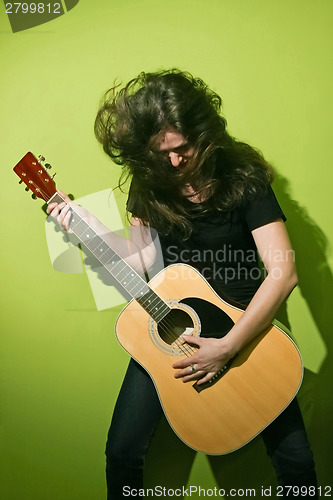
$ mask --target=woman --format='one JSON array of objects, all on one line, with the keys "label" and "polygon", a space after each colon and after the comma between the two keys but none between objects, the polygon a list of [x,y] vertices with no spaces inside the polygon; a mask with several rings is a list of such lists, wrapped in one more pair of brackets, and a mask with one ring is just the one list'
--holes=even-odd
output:
[{"label": "woman", "polygon": [[[142,73],[120,90],[115,87],[107,94],[96,118],[95,132],[105,151],[113,161],[124,167],[123,174],[133,177],[127,206],[132,215],[131,224],[136,234],[129,253],[124,241],[109,233],[105,236],[129,263],[144,272],[152,266],[156,257],[156,247],[150,235],[150,228],[154,228],[159,236],[165,264],[185,262],[195,266],[223,298],[246,309],[241,318],[222,339],[184,337],[188,343],[199,348],[192,356],[174,364],[175,377],[186,383],[195,380],[200,384],[208,381],[243,347],[271,323],[276,313],[297,283],[293,254],[284,223],[285,217],[270,187],[273,171],[258,151],[230,136],[226,128],[226,121],[221,114],[221,98],[202,81],[177,69],[148,74]],[[106,449],[107,465],[108,499],[123,498],[124,486],[141,489],[144,459],[149,443],[162,411],[151,379],[137,363],[131,360],[114,412]],[[262,434],[281,485],[316,486],[313,460],[298,405],[295,399],[289,406]],[[70,213],[64,205],[50,204],[48,210],[65,228],[70,230]],[[88,221],[103,234],[106,230],[90,214],[84,213]],[[262,280],[257,253],[265,266]],[[316,498],[312,491],[308,498]]]}]

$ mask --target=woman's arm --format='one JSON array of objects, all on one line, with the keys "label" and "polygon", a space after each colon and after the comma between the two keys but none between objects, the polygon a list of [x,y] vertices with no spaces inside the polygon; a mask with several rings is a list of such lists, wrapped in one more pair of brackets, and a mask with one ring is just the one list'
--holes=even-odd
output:
[{"label": "woman's arm", "polygon": [[132,267],[140,274],[145,273],[154,263],[156,256],[156,249],[151,237],[150,230],[148,227],[143,225],[142,221],[138,218],[132,217],[131,222],[130,239],[127,239],[114,233],[89,212],[83,208],[71,202],[71,201],[65,193],[58,191],[65,201],[62,203],[50,203],[47,209],[47,213],[57,220],[65,232],[71,232],[70,224],[71,220],[70,206],[97,232],[97,234]]},{"label": "woman's arm", "polygon": [[[277,311],[297,284],[297,277],[294,260],[294,253],[284,224],[280,219],[254,230],[252,233],[260,255],[267,272],[267,275],[243,314],[225,337],[218,339],[195,338],[190,336],[183,338],[200,349],[192,356],[174,364],[174,368],[180,370],[175,373],[175,378],[182,378],[184,382],[197,379],[202,383],[209,380],[236,354],[252,339],[270,325],[274,318]],[[191,373],[189,367],[195,365],[196,373]]]}]

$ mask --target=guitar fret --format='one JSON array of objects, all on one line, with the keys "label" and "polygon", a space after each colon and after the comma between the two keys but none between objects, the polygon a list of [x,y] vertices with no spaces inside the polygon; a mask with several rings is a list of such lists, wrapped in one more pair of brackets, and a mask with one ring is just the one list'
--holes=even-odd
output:
[{"label": "guitar fret", "polygon": [[107,251],[100,256],[100,260],[102,263],[105,266],[113,261],[118,257],[120,260],[120,257],[110,248],[108,248]]},{"label": "guitar fret", "polygon": [[150,289],[147,294],[142,297],[137,298],[137,301],[145,308],[155,321],[159,321],[170,311],[170,307],[152,290]]},{"label": "guitar fret", "polygon": [[113,267],[112,272],[116,279],[117,279],[120,283],[121,279],[120,275],[124,268],[120,268],[116,273],[115,269],[120,265],[124,263],[120,260],[114,263],[113,262]]},{"label": "guitar fret", "polygon": [[[131,289],[131,295],[139,301],[145,294],[149,292],[149,286],[142,280],[137,275],[137,283]],[[135,289],[138,285],[140,287],[138,291],[135,291]]]},{"label": "guitar fret", "polygon": [[106,252],[108,248],[107,244],[103,241],[103,243],[98,246],[94,252],[93,252],[96,257],[100,260],[100,259]]},{"label": "guitar fret", "polygon": [[89,248],[92,252],[96,253],[95,252],[100,245],[104,243],[104,242],[100,236],[95,235],[91,240],[89,243]]},{"label": "guitar fret", "polygon": [[115,275],[118,281],[124,286],[128,284],[127,278],[130,276],[131,272],[126,268],[128,267],[124,267]]},{"label": "guitar fret", "polygon": [[86,223],[81,219],[79,219],[73,227],[71,224],[71,228],[76,235],[78,237],[82,240],[81,241],[85,240],[88,238],[83,236],[89,228],[88,224]]},{"label": "guitar fret", "polygon": [[123,284],[127,286],[128,287],[129,287],[131,282],[135,280],[135,276],[133,272],[131,270],[125,277],[124,282],[123,280]]}]

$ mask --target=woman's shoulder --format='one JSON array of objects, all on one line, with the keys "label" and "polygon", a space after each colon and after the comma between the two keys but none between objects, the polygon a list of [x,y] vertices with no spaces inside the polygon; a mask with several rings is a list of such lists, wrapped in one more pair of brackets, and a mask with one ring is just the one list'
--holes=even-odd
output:
[{"label": "woman's shoulder", "polygon": [[266,188],[261,190],[254,196],[245,198],[241,204],[241,210],[251,230],[279,219],[286,220],[286,217],[281,206],[280,205],[271,185],[268,185]]}]

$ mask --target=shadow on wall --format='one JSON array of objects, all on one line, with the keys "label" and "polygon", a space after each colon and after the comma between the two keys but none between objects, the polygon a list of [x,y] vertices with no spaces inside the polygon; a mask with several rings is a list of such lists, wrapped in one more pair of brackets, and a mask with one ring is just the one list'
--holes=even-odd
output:
[{"label": "shadow on wall", "polygon": [[[306,370],[303,384],[298,397],[315,457],[319,485],[330,485],[332,476],[331,467],[332,462],[333,436],[330,430],[333,405],[330,386],[333,377],[332,350],[332,338],[328,328],[333,322],[333,308],[329,301],[333,296],[333,283],[332,274],[327,261],[327,239],[321,230],[309,216],[304,208],[290,196],[289,181],[277,173],[273,186],[280,203],[288,219],[287,226],[297,258],[297,267],[299,279],[299,287],[328,352],[327,356],[318,374]],[[259,436],[239,450],[228,455],[208,458],[217,486],[226,490],[230,488],[255,488],[257,493],[264,487],[276,486],[275,473],[262,441]],[[146,486],[162,485],[170,488],[181,488],[187,484],[196,454],[179,440],[163,418],[156,432],[146,461]]]},{"label": "shadow on wall", "polygon": [[[303,411],[316,461],[319,481],[321,485],[330,485],[332,481],[332,462],[333,436],[330,430],[330,425],[333,406],[332,390],[331,390],[333,374],[332,354],[333,350],[331,327],[333,320],[333,276],[327,260],[328,242],[325,235],[301,205],[291,198],[289,183],[287,179],[277,174],[274,184],[274,188],[281,204],[288,215],[288,229],[291,241],[296,253],[296,260],[299,279],[299,288],[311,314],[314,322],[327,350],[327,355],[317,375],[307,372],[300,396],[300,401]],[[307,418],[311,413],[311,420]]]}]

